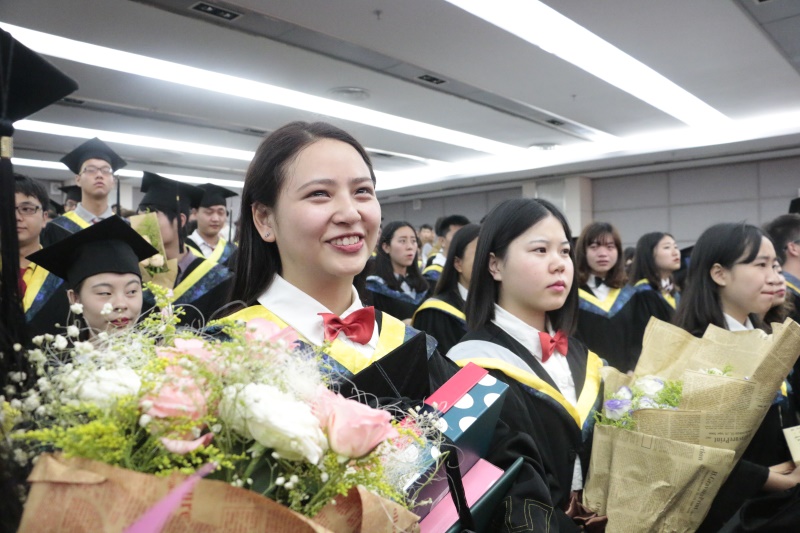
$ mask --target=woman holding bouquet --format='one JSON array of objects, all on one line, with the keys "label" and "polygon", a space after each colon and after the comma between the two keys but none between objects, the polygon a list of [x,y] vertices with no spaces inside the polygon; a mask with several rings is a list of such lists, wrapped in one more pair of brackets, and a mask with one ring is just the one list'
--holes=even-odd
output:
[{"label": "woman holding bouquet", "polygon": [[278,129],[261,143],[248,170],[242,195],[241,235],[232,300],[248,306],[231,316],[236,319],[264,318],[280,326],[293,328],[307,345],[322,349],[334,372],[360,385],[357,375],[379,359],[386,368],[394,361],[402,364],[398,369],[427,373],[427,380],[420,374],[412,380],[400,374],[389,375],[388,387],[395,395],[421,400],[455,373],[453,367],[436,352],[434,342],[389,314],[364,307],[354,286],[354,279],[364,268],[378,239],[381,211],[375,192],[375,177],[369,158],[361,145],[349,134],[329,124],[294,122]]},{"label": "woman holding bouquet", "polygon": [[[782,286],[775,250],[769,238],[756,226],[739,223],[726,223],[713,226],[704,231],[695,245],[686,280],[686,287],[674,320],[675,324],[696,336],[701,337],[708,326],[712,325],[732,331],[742,331],[763,328],[762,317],[771,309],[776,294]],[[787,411],[785,392],[778,391],[774,402],[739,462],[718,494],[700,531],[716,531],[747,499],[756,495],[759,491],[774,492],[791,488],[800,482],[800,469],[793,469],[787,475],[778,468],[768,468],[791,459],[782,430],[783,422],[788,426],[795,425],[793,412]]]},{"label": "woman holding bouquet", "polygon": [[[555,507],[553,515],[562,531],[578,530],[566,512],[569,506],[575,511],[589,463],[594,414],[602,402],[601,360],[578,340],[568,336],[574,326],[578,299],[572,255],[570,229],[563,215],[548,201],[529,199],[516,199],[502,202],[490,212],[481,228],[466,307],[466,316],[470,331],[447,355],[461,366],[471,362],[490,370],[491,375],[509,384],[509,391],[501,413],[501,421],[535,442],[541,454],[550,494]],[[489,457],[501,463],[507,450],[493,449]]]}]

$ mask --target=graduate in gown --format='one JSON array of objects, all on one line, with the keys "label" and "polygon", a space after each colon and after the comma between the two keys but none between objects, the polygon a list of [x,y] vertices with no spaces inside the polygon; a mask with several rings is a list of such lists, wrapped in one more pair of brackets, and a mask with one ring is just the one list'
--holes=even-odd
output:
[{"label": "graduate in gown", "polygon": [[579,339],[591,350],[607,361],[609,365],[623,372],[634,369],[627,357],[627,345],[630,325],[633,319],[633,306],[631,302],[636,290],[628,285],[622,253],[620,234],[613,225],[603,222],[596,222],[586,226],[576,244],[576,271],[579,288],[579,308],[575,337]]},{"label": "graduate in gown", "polygon": [[[111,190],[115,188],[115,180],[114,173],[128,164],[105,143],[95,137],[83,143],[61,159],[63,164],[74,173],[76,185],[81,188],[81,199],[76,208],[55,219],[51,223],[73,233],[114,215],[109,203],[109,197]],[[119,188],[117,183],[117,203],[119,203]]]},{"label": "graduate in gown", "polygon": [[[178,274],[173,286],[174,305],[183,309],[185,314],[181,318],[181,325],[201,327],[216,316],[221,307],[225,304],[232,285],[232,273],[225,267],[210,259],[195,255],[185,245],[186,236],[185,224],[192,206],[198,206],[204,193],[199,188],[180,182],[168,179],[153,173],[144,172],[141,191],[145,193],[138,207],[139,213],[157,212],[162,237],[168,261],[175,258],[178,262]],[[145,292],[145,310],[153,306],[152,295]]]},{"label": "graduate in gown", "polygon": [[418,263],[419,247],[415,230],[409,222],[395,221],[385,225],[382,230],[375,256],[372,274],[367,277],[366,285],[371,303],[377,309],[409,324],[416,310],[428,294],[429,288],[428,282],[421,275]]},{"label": "graduate in gown", "polygon": [[63,333],[63,329],[55,325],[64,326],[69,313],[69,304],[66,285],[61,278],[28,257],[41,249],[40,236],[45,224],[45,216],[43,207],[48,205],[49,199],[45,186],[30,177],[14,175],[15,192],[17,236],[19,244],[19,261],[20,267],[18,284],[29,335],[31,337],[48,333],[52,334]]},{"label": "graduate in gown", "polygon": [[[375,192],[375,178],[370,161],[363,148],[352,136],[330,124],[295,122],[278,129],[262,142],[248,171],[242,195],[241,231],[232,300],[247,307],[231,316],[238,319],[264,318],[280,325],[293,327],[305,343],[317,348],[324,347],[326,359],[343,378],[350,379],[384,358],[407,363],[409,372],[388,376],[399,394],[419,400],[446,381],[457,369],[435,350],[435,341],[388,314],[363,306],[353,285],[354,278],[363,270],[377,241],[381,215]],[[414,359],[423,364],[413,366]]]},{"label": "graduate in gown", "polygon": [[[481,227],[466,306],[466,314],[470,332],[446,355],[462,366],[471,362],[489,370],[492,375],[510,386],[501,414],[501,421],[533,441],[540,452],[551,500],[553,521],[561,531],[577,531],[578,527],[567,514],[567,509],[576,502],[588,469],[595,412],[602,402],[601,359],[568,333],[574,326],[578,298],[573,265],[570,230],[565,218],[551,203],[543,200],[517,199],[502,202],[490,212]],[[502,467],[514,457],[513,451],[499,446],[491,450],[487,459]],[[524,509],[508,507],[508,513],[523,513]]]},{"label": "graduate in gown", "polygon": [[422,274],[428,281],[430,286],[435,286],[442,273],[445,264],[449,246],[452,239],[456,232],[464,226],[470,223],[469,219],[462,215],[455,214],[442,217],[436,221],[436,235],[440,240],[441,246],[437,253],[429,257],[426,262]]},{"label": "graduate in gown", "polygon": [[674,282],[673,274],[681,268],[681,253],[672,235],[660,232],[652,232],[642,236],[637,243],[632,270],[629,282],[635,292],[631,298],[632,312],[627,339],[627,361],[629,368],[634,369],[641,352],[645,329],[651,317],[670,323],[681,296]]},{"label": "graduate in gown", "polygon": [[227,199],[236,196],[238,194],[213,184],[198,185],[203,191],[203,196],[199,206],[196,210],[196,218],[197,228],[190,233],[186,243],[198,257],[204,257],[230,268],[230,263],[237,246],[224,238],[221,232],[228,219]]},{"label": "graduate in gown", "polygon": [[444,269],[431,297],[424,301],[414,314],[413,326],[426,332],[437,340],[439,352],[446,354],[467,332],[464,309],[472,272],[472,268],[480,226],[476,224],[468,224],[457,231],[450,244]]},{"label": "graduate in gown", "polygon": [[[62,241],[31,255],[30,259],[46,268],[66,283],[70,304],[81,304],[82,312],[71,315],[79,319],[85,338],[93,340],[100,331],[109,333],[133,326],[141,313],[143,300],[142,285],[139,263],[159,252],[119,217],[110,217],[70,236]],[[110,304],[110,312],[104,310]]]},{"label": "graduate in gown", "polygon": [[[740,223],[714,225],[701,235],[693,250],[684,293],[675,316],[675,324],[696,336],[701,337],[710,324],[733,331],[751,330],[761,325],[760,319],[772,306],[774,295],[782,284],[776,265],[775,249],[769,238],[757,227]],[[776,391],[775,400],[742,457],[716,497],[700,531],[717,531],[745,501],[761,492],[776,492],[791,488],[800,482],[800,469],[791,468],[788,474],[769,470],[770,467],[791,459],[782,432],[783,421],[792,419],[795,415],[787,411],[780,391]]]}]

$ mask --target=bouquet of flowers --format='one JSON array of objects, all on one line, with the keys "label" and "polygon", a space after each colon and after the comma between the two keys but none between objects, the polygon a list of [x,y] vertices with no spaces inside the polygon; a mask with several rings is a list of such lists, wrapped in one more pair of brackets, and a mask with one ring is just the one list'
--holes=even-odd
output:
[{"label": "bouquet of flowers", "polygon": [[[62,335],[34,338],[37,348],[28,352],[37,374],[36,386],[20,398],[4,403],[5,421],[15,417],[19,429],[11,434],[18,444],[15,454],[20,461],[36,460],[42,452],[57,451],[61,454],[38,461],[31,479],[64,481],[63,466],[84,473],[75,479],[94,473],[113,480],[120,473],[104,465],[125,469],[132,485],[159,483],[154,474],[170,487],[180,478],[210,464],[210,478],[226,482],[228,491],[236,487],[254,491],[307,518],[319,517],[345,501],[355,492],[378,495],[385,519],[412,528],[417,518],[406,510],[415,504],[414,497],[403,492],[409,481],[428,468],[433,459],[420,452],[437,440],[434,417],[404,412],[399,423],[388,409],[375,409],[330,391],[321,360],[315,352],[298,353],[293,330],[281,330],[266,320],[255,319],[245,324],[225,323],[223,340],[176,328],[179,313],[171,310],[167,291],[151,285],[162,313],[151,315],[136,327],[117,334],[101,334],[90,341],[79,342],[80,331],[73,325]],[[41,508],[24,516],[22,531],[64,530],[69,508],[51,524],[41,524]],[[31,498],[49,484],[34,482]],[[88,490],[77,481],[74,490]],[[132,513],[124,527],[137,517]],[[104,464],[93,467],[87,460]],[[135,477],[132,472],[151,475]],[[226,494],[226,500],[239,498]]]},{"label": "bouquet of flowers", "polygon": [[710,326],[701,340],[676,327],[652,318],[645,334],[642,353],[633,376],[624,375],[610,367],[602,369],[605,389],[612,392],[607,398],[595,429],[592,454],[584,495],[584,504],[599,514],[609,516],[609,528],[627,531],[694,531],[703,521],[719,489],[746,448],[800,352],[800,326],[790,320],[783,324],[773,324],[773,335],[768,336],[761,331],[733,332]]},{"label": "bouquet of flowers", "polygon": [[135,215],[129,218],[132,227],[146,241],[159,251],[159,253],[141,262],[140,268],[144,281],[152,281],[164,287],[172,287],[177,273],[177,260],[168,261],[156,213],[147,213],[139,215]]}]

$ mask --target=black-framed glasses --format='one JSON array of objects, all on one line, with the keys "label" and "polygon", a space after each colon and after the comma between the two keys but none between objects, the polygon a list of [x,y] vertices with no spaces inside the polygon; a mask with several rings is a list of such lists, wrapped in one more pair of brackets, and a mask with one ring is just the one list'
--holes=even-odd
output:
[{"label": "black-framed glasses", "polygon": [[15,206],[16,212],[23,216],[33,216],[41,210],[42,206],[26,205]]}]

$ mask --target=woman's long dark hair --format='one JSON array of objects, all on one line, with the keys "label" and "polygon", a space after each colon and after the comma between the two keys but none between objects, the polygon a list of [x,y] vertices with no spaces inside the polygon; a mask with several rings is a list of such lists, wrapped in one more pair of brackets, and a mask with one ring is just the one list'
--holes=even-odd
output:
[{"label": "woman's long dark hair", "polygon": [[[686,286],[681,295],[681,299],[672,323],[697,336],[702,336],[709,324],[727,329],[720,297],[719,286],[711,277],[710,271],[716,263],[727,269],[731,269],[737,264],[751,263],[757,257],[762,241],[766,236],[757,226],[741,223],[723,223],[712,226],[703,232],[694,246],[686,278]],[[751,320],[757,328],[761,322],[755,315],[751,315]]]},{"label": "woman's long dark hair", "polygon": [[[652,232],[644,235],[638,240],[631,271],[632,271],[629,281],[632,285],[643,279],[647,279],[651,287],[655,290],[662,291],[661,273],[655,263],[654,251],[658,244],[663,238],[668,236],[674,238],[671,234],[663,232]],[[672,280],[672,274],[669,279]]]},{"label": "woman's long dark hair", "polygon": [[[474,330],[482,328],[494,318],[494,304],[498,301],[500,285],[491,275],[489,269],[490,254],[494,254],[498,260],[503,260],[512,241],[546,217],[552,215],[561,223],[568,241],[573,240],[568,223],[562,213],[550,202],[538,199],[511,199],[500,203],[492,209],[482,224],[477,246],[465,312],[469,329]],[[574,330],[578,301],[578,289],[573,270],[573,278],[570,291],[563,306],[559,309],[546,313],[554,330],[562,330],[569,334]],[[570,260],[574,261],[574,251],[570,247]]]},{"label": "woman's long dark hair", "polygon": [[[253,305],[261,294],[269,288],[275,276],[283,273],[277,244],[263,241],[254,224],[252,206],[257,202],[269,208],[274,208],[286,178],[286,169],[304,148],[322,139],[330,139],[343,142],[353,147],[366,163],[374,184],[375,176],[370,159],[363,147],[348,133],[332,125],[322,122],[308,123],[299,121],[290,123],[276,130],[262,141],[247,171],[241,201],[241,229],[238,252],[234,274],[234,283],[229,302],[242,302],[247,306]],[[237,310],[231,306],[230,312]]]},{"label": "woman's long dark hair", "polygon": [[614,226],[605,222],[595,222],[585,227],[578,240],[576,246],[576,260],[575,269],[579,286],[585,286],[592,272],[588,264],[586,250],[593,243],[603,244],[600,239],[607,235],[611,235],[617,250],[617,261],[607,273],[604,282],[608,286],[614,288],[620,288],[625,285],[627,281],[620,235]]},{"label": "woman's long dark hair", "polygon": [[459,229],[452,238],[444,267],[433,293],[434,295],[451,291],[457,292],[457,288],[459,277],[459,273],[455,268],[455,264],[456,258],[463,259],[466,247],[479,236],[480,229],[480,225],[476,224],[469,224]]},{"label": "woman's long dark hair", "polygon": [[[418,243],[417,233],[413,226],[407,221],[394,221],[385,225],[382,230],[381,236],[376,251],[374,271],[374,275],[381,277],[389,288],[394,290],[401,291],[402,280],[398,280],[395,274],[390,255],[383,248],[384,244],[391,246],[391,241],[396,231],[404,227],[409,227],[414,233]],[[429,284],[421,274],[418,264],[418,260],[420,251],[418,247],[416,255],[410,266],[407,267],[407,273],[405,279],[410,288],[419,293],[428,290]]]}]

